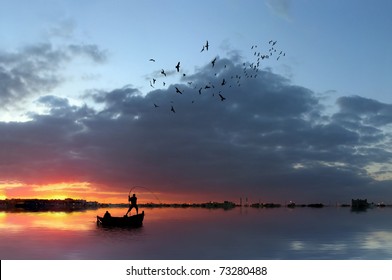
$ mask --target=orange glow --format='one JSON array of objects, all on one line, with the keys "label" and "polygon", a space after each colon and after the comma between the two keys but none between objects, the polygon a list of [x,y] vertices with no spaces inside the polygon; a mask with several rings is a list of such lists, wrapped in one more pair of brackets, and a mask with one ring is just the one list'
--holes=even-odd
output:
[{"label": "orange glow", "polygon": [[[95,223],[92,223],[94,221],[91,217],[91,212],[75,212],[71,213],[59,212],[45,212],[33,213],[25,212],[23,213],[13,213],[11,216],[4,212],[0,217],[0,229],[5,230],[16,232],[22,231],[29,227],[38,227],[52,229],[64,230],[75,231],[73,230],[81,231],[88,230]],[[86,220],[91,222],[91,223],[86,223]]]},{"label": "orange glow", "polygon": [[[96,201],[102,203],[128,203],[129,188],[127,187],[122,190],[112,188],[116,186],[95,185],[89,182],[60,182],[45,184],[29,184],[18,181],[0,181],[0,199],[3,200],[7,198],[11,199],[13,198],[30,199],[34,198],[43,199],[58,199],[62,200],[67,198],[78,199],[82,199],[88,201]],[[201,203],[211,201],[220,201],[227,200],[237,202],[238,198],[226,197],[203,193],[192,193],[158,192],[151,186],[151,191],[140,188],[134,190],[138,198],[138,203],[142,204],[145,203]]]}]

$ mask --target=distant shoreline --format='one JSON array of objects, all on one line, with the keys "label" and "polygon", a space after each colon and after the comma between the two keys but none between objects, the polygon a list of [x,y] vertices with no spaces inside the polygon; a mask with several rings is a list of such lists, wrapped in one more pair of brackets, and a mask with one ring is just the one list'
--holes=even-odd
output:
[{"label": "distant shoreline", "polygon": [[[62,200],[60,199],[10,199],[0,200],[0,211],[10,211],[14,212],[33,211],[79,211],[103,208],[128,208],[130,204],[124,203],[117,204],[109,203],[101,203],[94,201],[88,201],[84,200],[67,198]],[[301,204],[296,204],[292,202],[283,205],[278,203],[264,203],[242,204],[238,204],[229,201],[219,202],[191,203],[146,203],[137,205],[141,208],[196,208],[219,209],[223,209],[227,210],[239,207],[264,208],[278,208],[282,207],[291,208],[303,208],[308,207],[312,208],[335,207],[348,207],[359,211],[377,207],[392,207],[392,205],[388,205],[381,203],[377,204],[371,203],[367,203],[367,200],[352,200],[352,204],[342,204],[326,205],[321,203]],[[364,204],[356,205],[357,201],[364,202]]]}]

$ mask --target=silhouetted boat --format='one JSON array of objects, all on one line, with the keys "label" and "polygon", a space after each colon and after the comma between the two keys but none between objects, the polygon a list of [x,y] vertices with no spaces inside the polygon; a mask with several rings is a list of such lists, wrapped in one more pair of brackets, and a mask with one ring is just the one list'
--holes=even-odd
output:
[{"label": "silhouetted boat", "polygon": [[144,211],[140,214],[130,216],[118,217],[103,217],[97,216],[97,225],[105,227],[138,227],[142,226],[143,221],[144,217]]}]

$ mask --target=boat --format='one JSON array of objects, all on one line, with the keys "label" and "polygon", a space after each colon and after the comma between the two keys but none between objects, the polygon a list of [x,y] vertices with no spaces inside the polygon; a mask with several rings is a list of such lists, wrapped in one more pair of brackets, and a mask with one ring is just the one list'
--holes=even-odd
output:
[{"label": "boat", "polygon": [[115,217],[109,216],[111,217],[105,217],[97,216],[97,224],[98,226],[109,227],[138,227],[142,226],[143,221],[144,217],[144,211],[140,214],[133,215],[131,216]]}]

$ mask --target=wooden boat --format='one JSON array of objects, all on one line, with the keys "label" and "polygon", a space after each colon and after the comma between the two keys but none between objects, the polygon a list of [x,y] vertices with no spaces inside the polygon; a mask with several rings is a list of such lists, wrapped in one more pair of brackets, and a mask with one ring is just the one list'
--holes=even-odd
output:
[{"label": "wooden boat", "polygon": [[98,226],[109,227],[138,227],[142,226],[143,221],[144,217],[144,211],[140,214],[130,216],[118,217],[103,217],[97,216],[97,224]]}]

